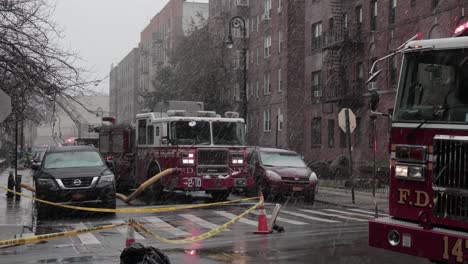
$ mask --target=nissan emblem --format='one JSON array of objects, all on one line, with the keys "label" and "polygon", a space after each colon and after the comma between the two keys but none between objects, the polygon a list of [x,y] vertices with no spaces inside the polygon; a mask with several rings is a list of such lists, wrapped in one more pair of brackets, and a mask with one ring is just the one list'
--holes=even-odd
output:
[{"label": "nissan emblem", "polygon": [[81,181],[80,179],[75,179],[73,182],[74,185],[76,186],[80,186],[82,182]]}]

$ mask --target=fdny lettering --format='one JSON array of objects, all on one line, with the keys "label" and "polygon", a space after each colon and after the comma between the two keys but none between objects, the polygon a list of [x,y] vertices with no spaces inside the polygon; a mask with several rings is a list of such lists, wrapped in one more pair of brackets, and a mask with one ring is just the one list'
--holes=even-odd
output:
[{"label": "fdny lettering", "polygon": [[417,207],[433,207],[430,203],[430,198],[428,193],[424,191],[417,191],[411,192],[411,190],[409,189],[405,189],[399,188],[398,191],[399,198],[397,202],[399,204],[405,205],[407,204],[413,206],[413,205]]}]

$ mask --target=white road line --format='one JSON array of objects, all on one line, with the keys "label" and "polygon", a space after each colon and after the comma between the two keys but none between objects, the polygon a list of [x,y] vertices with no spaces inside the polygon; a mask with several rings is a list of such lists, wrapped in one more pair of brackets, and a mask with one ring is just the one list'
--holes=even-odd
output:
[{"label": "white road line", "polygon": [[[188,220],[193,223],[211,230],[220,227],[219,225],[209,222],[203,219],[191,214],[180,214],[178,215]],[[225,229],[225,231],[230,231],[230,229]]]},{"label": "white road line", "polygon": [[[97,244],[101,244],[101,242],[91,233],[83,233],[83,234],[76,235],[82,243],[82,244],[86,245]],[[73,224],[71,225],[73,229],[86,229],[87,227],[81,222],[78,224]]]},{"label": "white road line", "polygon": [[[117,227],[118,231],[125,237],[127,236],[127,226],[121,226]],[[146,238],[141,235],[141,233],[140,235],[136,229],[135,231],[135,239],[138,240],[143,240]],[[122,220],[121,220],[113,220],[112,219],[111,224],[121,224],[126,222]]]},{"label": "white road line", "polygon": [[351,212],[343,211],[344,210],[328,209],[323,209],[326,211],[338,213],[349,215],[355,215],[355,216],[371,218],[372,216],[367,214]]},{"label": "white road line", "polygon": [[[347,209],[351,211],[359,212],[372,215],[375,215],[375,212],[369,211],[358,209]],[[379,212],[379,215],[382,216],[390,216],[387,214]]]},{"label": "white road line", "polygon": [[308,219],[322,222],[331,223],[340,223],[341,221],[327,219],[323,218],[315,217],[303,214],[290,211],[286,210],[281,210],[281,213],[287,214],[291,215]]},{"label": "white road line", "polygon": [[[231,213],[224,211],[215,211],[213,212],[219,215],[220,215],[229,219],[233,219],[237,217],[237,216]],[[254,221],[247,219],[243,218],[239,220],[239,222],[255,226],[258,226],[258,223]]]},{"label": "white road line", "polygon": [[159,218],[155,216],[150,216],[152,217],[144,217],[144,219],[152,225],[157,230],[161,230],[170,233],[175,236],[179,237],[184,236],[184,237],[189,236],[191,236],[191,234],[182,230],[179,229],[171,225]]},{"label": "white road line", "polygon": [[[283,222],[285,223],[289,223],[295,225],[307,225],[310,223],[300,222],[302,221],[297,221],[281,217],[277,217],[277,221]],[[257,211],[252,211],[251,213],[258,216],[260,213]],[[267,214],[267,218],[271,218],[271,215]]]},{"label": "white road line", "polygon": [[326,216],[339,218],[343,219],[356,221],[363,222],[367,222],[368,220],[363,219],[339,215],[335,214],[331,214],[315,211],[304,209],[300,209],[301,211],[310,213],[315,214]]}]

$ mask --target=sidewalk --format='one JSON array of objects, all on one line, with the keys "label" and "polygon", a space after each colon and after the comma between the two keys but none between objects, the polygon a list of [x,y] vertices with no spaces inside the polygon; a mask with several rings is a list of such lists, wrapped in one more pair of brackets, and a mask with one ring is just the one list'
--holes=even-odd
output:
[{"label": "sidewalk", "polygon": [[375,205],[377,204],[379,212],[388,212],[388,194],[381,194],[377,193],[375,199],[374,198],[371,193],[355,191],[355,204],[352,203],[352,199],[351,190],[347,189],[343,189],[324,187],[319,187],[319,191],[316,195],[316,201],[319,202],[333,204],[348,207],[352,207],[375,211]]},{"label": "sidewalk", "polygon": [[[24,233],[30,233],[31,231],[24,230],[28,228],[29,230],[32,226],[32,204],[31,200],[22,197],[19,201],[14,198],[7,199],[5,190],[0,190],[0,239],[10,239],[13,237],[20,237]],[[22,176],[22,183],[32,184],[32,174],[31,170],[18,170],[18,174]],[[0,185],[6,187],[8,179],[10,168],[7,168],[3,170],[0,169]],[[30,194],[28,190],[24,190],[25,194]]]}]

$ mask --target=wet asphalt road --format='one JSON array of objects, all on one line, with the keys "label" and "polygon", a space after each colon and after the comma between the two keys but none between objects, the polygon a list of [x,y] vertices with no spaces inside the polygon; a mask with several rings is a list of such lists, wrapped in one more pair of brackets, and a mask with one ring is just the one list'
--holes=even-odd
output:
[{"label": "wet asphalt road", "polygon": [[[168,254],[172,263],[341,263],[408,263],[415,264],[428,262],[426,260],[371,248],[367,246],[367,219],[373,212],[359,209],[352,209],[320,203],[311,206],[303,203],[299,200],[284,201],[285,206],[277,223],[286,228],[285,232],[266,235],[256,235],[251,232],[256,230],[257,218],[255,214],[248,215],[245,219],[233,225],[230,229],[204,241],[183,245],[163,244],[145,234],[137,233],[136,240],[146,246],[158,247]],[[61,212],[48,219],[38,221],[30,208],[28,213],[23,213],[24,217],[30,217],[30,226],[26,227],[23,236],[86,228],[115,223],[121,223],[130,218],[135,218],[159,235],[173,239],[201,234],[230,220],[230,218],[241,213],[254,203],[248,202],[240,204],[154,214],[117,214],[113,216],[93,215],[78,213]],[[119,263],[119,257],[125,243],[126,227],[88,234],[38,243],[0,249],[0,263]],[[180,195],[165,203],[193,203],[210,202],[203,198]],[[267,213],[271,214],[274,204],[267,204]],[[124,203],[119,203],[119,207],[125,207]],[[142,202],[136,206],[145,206]]]}]

